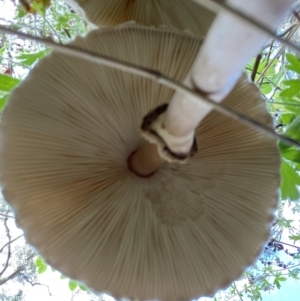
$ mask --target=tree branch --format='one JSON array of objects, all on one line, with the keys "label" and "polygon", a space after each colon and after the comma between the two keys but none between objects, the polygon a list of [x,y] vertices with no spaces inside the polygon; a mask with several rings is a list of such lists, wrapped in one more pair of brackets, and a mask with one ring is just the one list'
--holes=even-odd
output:
[{"label": "tree branch", "polygon": [[7,258],[4,266],[0,273],[0,278],[6,270],[8,266],[11,255],[11,244],[10,246],[11,238],[10,233],[7,223],[7,218],[8,220],[7,216],[4,220],[4,225],[6,230],[6,234],[8,238],[9,242],[8,243],[8,249]]},{"label": "tree branch", "polygon": [[0,249],[0,253],[2,253],[4,248],[8,245],[12,243],[23,236],[25,235],[23,234],[19,236],[12,240],[8,242]]},{"label": "tree branch", "polygon": [[0,217],[1,216],[8,218],[14,218],[16,217],[12,216],[6,214],[0,213]]},{"label": "tree branch", "polygon": [[239,297],[241,301],[243,301],[243,299],[241,295],[241,291],[240,293],[239,290],[238,290],[236,285],[235,282],[233,284],[235,288],[235,290],[236,290]]},{"label": "tree branch", "polygon": [[34,283],[30,281],[26,275],[23,275],[23,279],[30,284],[32,285],[30,286],[34,286],[38,285],[46,287],[50,296],[52,296],[51,292],[50,291],[49,286],[41,283],[36,282]]},{"label": "tree branch", "polygon": [[24,270],[25,270],[25,266],[27,265],[23,265],[23,266],[18,267],[14,272],[7,277],[0,279],[0,286],[4,284],[10,280],[14,278],[18,275]]},{"label": "tree branch", "polygon": [[300,247],[298,246],[293,245],[283,242],[276,240],[275,241],[275,242],[289,246],[297,249],[300,249]]}]

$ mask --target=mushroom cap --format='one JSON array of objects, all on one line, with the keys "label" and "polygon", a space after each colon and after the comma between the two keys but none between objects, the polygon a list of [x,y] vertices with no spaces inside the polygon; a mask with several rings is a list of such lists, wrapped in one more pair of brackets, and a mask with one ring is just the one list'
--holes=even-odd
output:
[{"label": "mushroom cap", "polygon": [[[80,280],[96,291],[109,293],[116,297],[128,297],[142,299],[185,300],[212,294],[238,277],[260,252],[269,235],[269,227],[277,201],[280,161],[276,141],[260,132],[214,111],[204,119],[196,130],[198,151],[185,165],[165,164],[149,178],[139,178],[128,169],[127,158],[144,143],[138,131],[143,117],[154,108],[170,101],[174,91],[152,80],[54,52],[38,64],[23,83],[12,94],[1,119],[1,179],[4,196],[14,209],[18,225],[23,228],[27,239],[51,265],[69,277]],[[79,38],[72,44],[88,50],[157,70],[177,80],[183,80],[191,67],[201,44],[200,40],[188,34],[165,29],[155,29],[132,25],[117,28],[93,31],[85,38]],[[231,93],[224,101],[225,105],[271,126],[272,122],[258,88],[243,76]]]},{"label": "mushroom cap", "polygon": [[[159,26],[163,25],[176,28],[182,30],[187,30],[199,36],[205,36],[215,17],[215,13],[214,13],[191,0],[68,0],[69,4],[76,10],[84,14],[88,20],[98,26],[112,26],[129,21],[135,21],[140,24],[150,26]],[[223,2],[225,0],[219,0]]]}]

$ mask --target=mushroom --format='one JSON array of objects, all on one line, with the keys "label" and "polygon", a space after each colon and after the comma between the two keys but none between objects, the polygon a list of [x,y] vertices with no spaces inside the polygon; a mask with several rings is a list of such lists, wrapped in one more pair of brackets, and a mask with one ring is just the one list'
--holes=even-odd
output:
[{"label": "mushroom", "polygon": [[[212,294],[238,277],[256,259],[269,235],[270,225],[277,202],[280,161],[276,141],[253,129],[214,111],[210,112],[196,129],[197,152],[184,164],[164,163],[148,177],[140,177],[129,168],[128,163],[136,150],[145,145],[139,131],[143,117],[157,107],[164,109],[175,93],[171,89],[151,80],[119,70],[91,63],[84,60],[53,52],[36,66],[24,82],[12,94],[1,118],[1,181],[5,198],[14,209],[18,225],[22,228],[29,243],[36,247],[48,263],[69,277],[80,280],[97,292],[107,292],[116,297],[128,297],[141,299],[184,300]],[[167,29],[142,27],[132,24],[111,29],[96,30],[84,38],[77,38],[73,44],[81,48],[160,71],[170,77],[182,82],[190,70],[201,45],[201,40],[187,33]],[[272,125],[272,120],[257,87],[244,74],[224,101],[224,105],[258,120],[267,125]]]},{"label": "mushroom", "polygon": [[[205,36],[215,17],[215,13],[214,13],[191,0],[107,0],[67,0],[70,5],[78,12],[84,15],[91,22],[96,25],[101,27],[106,26],[112,26],[129,21],[135,21],[140,24],[150,26],[158,26],[163,25],[176,28],[182,30],[187,30],[201,37]],[[226,0],[219,0],[220,2],[224,2]]]}]

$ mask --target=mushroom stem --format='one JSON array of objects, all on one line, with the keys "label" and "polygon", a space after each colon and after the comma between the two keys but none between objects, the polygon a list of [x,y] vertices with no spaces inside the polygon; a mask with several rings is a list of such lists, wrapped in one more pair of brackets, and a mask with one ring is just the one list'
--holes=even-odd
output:
[{"label": "mushroom stem", "polygon": [[[179,92],[176,92],[170,102],[166,113],[163,125],[167,132],[171,135],[177,137],[185,137],[190,136],[198,125],[201,120],[213,109],[208,105],[200,101],[196,98],[191,97],[187,97]],[[191,73],[184,79],[184,85],[193,88],[191,77]],[[169,144],[172,149],[172,144],[171,146],[169,142]]]},{"label": "mushroom stem", "polygon": [[[196,86],[203,91],[209,93],[211,99],[219,102],[229,93],[236,83],[241,74],[244,67],[267,40],[268,36],[260,31],[256,28],[250,26],[242,20],[237,18],[233,18],[232,15],[225,11],[218,12],[216,19],[210,29],[202,47],[201,48],[193,68],[193,79]],[[274,31],[287,12],[291,9],[294,0],[228,0],[227,2],[230,6],[255,19]]]},{"label": "mushroom stem", "polygon": [[[184,84],[190,87],[195,86],[209,96],[210,99],[220,103],[231,91],[242,74],[243,69],[246,64],[267,39],[267,35],[252,27],[238,18],[234,18],[225,11],[221,11],[214,22],[203,45],[200,50],[192,71],[186,79]],[[164,131],[169,134],[164,136],[165,142],[174,153],[178,152],[177,142],[183,140],[188,141],[187,137],[192,137],[192,134],[197,126],[212,109],[210,106],[199,102],[196,98],[187,97],[177,92],[174,95],[169,105],[164,118],[163,125]],[[290,8],[294,0],[254,0],[250,2],[246,0],[229,0],[227,3],[245,13],[250,17],[255,16],[256,19],[266,25],[273,31]],[[190,140],[185,147],[180,146],[184,152],[188,152],[191,142]]]},{"label": "mushroom stem", "polygon": [[147,142],[141,147],[136,151],[132,153],[131,154],[128,159],[128,166],[130,170],[138,176],[141,177],[150,177],[165,161],[165,159],[164,159],[159,155],[158,150],[156,145]]}]

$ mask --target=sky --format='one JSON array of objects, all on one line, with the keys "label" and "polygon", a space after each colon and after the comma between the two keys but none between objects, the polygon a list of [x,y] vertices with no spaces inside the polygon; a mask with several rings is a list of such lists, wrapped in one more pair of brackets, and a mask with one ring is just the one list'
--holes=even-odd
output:
[{"label": "sky", "polygon": [[[40,282],[48,285],[52,296],[50,296],[46,287],[42,286],[36,286],[33,288],[28,284],[26,287],[27,292],[25,301],[33,301],[37,300],[50,301],[62,301],[71,300],[72,294],[68,286],[68,279],[61,280],[59,272],[52,272],[49,267],[46,272],[38,276]],[[272,291],[269,293],[263,293],[263,301],[281,301],[285,300],[292,301],[300,301],[300,282],[289,278],[287,282],[283,284],[281,289]],[[11,20],[14,14],[14,7],[11,0],[0,0],[0,24],[5,24],[1,19]],[[292,215],[290,210],[286,205],[285,210],[286,210],[285,214],[287,217]],[[83,296],[75,300],[84,301],[91,299],[87,296]],[[299,219],[299,215],[297,220],[293,226],[300,230]],[[289,235],[288,231],[285,230],[283,240],[285,240]],[[13,236],[17,236],[20,230],[16,229],[13,232]],[[209,301],[213,299],[209,298],[205,298],[200,298],[201,301]],[[114,300],[108,296],[104,297],[108,301]],[[23,244],[22,239],[17,243]],[[243,301],[247,301],[247,299],[243,297]],[[3,241],[0,241],[0,245],[2,245]],[[293,220],[296,216],[292,216]],[[243,283],[239,284],[243,286]]]}]

